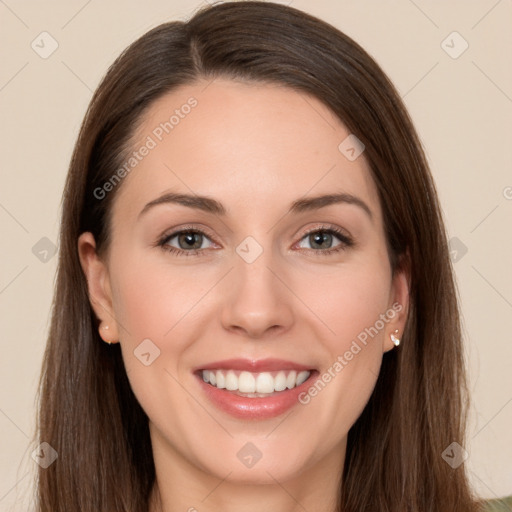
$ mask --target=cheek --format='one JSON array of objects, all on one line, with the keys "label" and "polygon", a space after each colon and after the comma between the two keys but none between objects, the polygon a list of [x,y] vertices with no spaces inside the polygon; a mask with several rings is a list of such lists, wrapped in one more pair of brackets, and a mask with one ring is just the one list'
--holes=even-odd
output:
[{"label": "cheek", "polygon": [[[113,292],[115,313],[121,326],[122,340],[131,344],[139,342],[145,338],[153,338],[158,341],[171,338],[179,323],[185,317],[194,317],[194,309],[207,291],[211,278],[198,272],[192,272],[184,267],[168,265],[140,259],[136,265],[130,265],[126,263],[117,267],[115,275],[116,286]],[[173,343],[174,347],[179,347],[179,340],[176,340],[177,344]]]},{"label": "cheek", "polygon": [[[380,319],[382,314],[386,313],[388,306],[391,282],[390,272],[386,264],[376,261],[371,264],[364,262],[340,268],[333,273],[316,275],[312,286],[311,281],[302,283],[297,294],[303,298],[308,307],[322,322],[324,326],[322,338],[328,346],[329,352],[334,355],[347,351],[353,339],[363,340],[369,329],[374,335],[375,340],[383,334],[383,324]],[[372,328],[376,326],[378,331],[376,335]]]},{"label": "cheek", "polygon": [[[181,378],[180,366],[201,325],[201,299],[207,292],[212,279],[189,271],[181,267],[139,258],[135,264],[126,257],[119,259],[112,276],[114,309],[118,325],[125,368],[135,394],[142,405],[150,411],[161,400],[174,403],[183,399],[183,392],[172,377]],[[159,389],[158,395],[153,391]]]},{"label": "cheek", "polygon": [[307,301],[308,306],[316,313],[328,330],[324,329],[321,339],[325,355],[319,377],[316,382],[303,397],[302,403],[311,409],[311,415],[320,424],[336,425],[335,432],[347,432],[362,412],[374,388],[380,369],[383,353],[383,342],[386,324],[394,315],[393,311],[388,311],[388,306],[391,278],[388,267],[377,260],[371,265],[365,264],[351,266],[315,280],[315,287],[303,287],[302,292]]},{"label": "cheek", "polygon": [[[170,374],[182,378],[182,371],[198,360],[190,360],[190,353],[194,351],[194,343],[200,338],[208,319],[205,313],[205,305],[211,296],[212,283],[219,281],[219,269],[212,266],[190,266],[170,263],[164,256],[151,257],[135,252],[117,256],[117,260],[111,275],[114,309],[119,328],[122,351],[126,369],[135,391],[139,388],[149,391],[162,388],[162,381],[172,381]],[[157,355],[149,367],[145,367],[137,357],[141,353],[146,354],[149,347],[150,359]]]},{"label": "cheek", "polygon": [[180,364],[196,336],[194,326],[200,324],[201,307],[195,307],[207,292],[212,279],[179,267],[152,260],[125,256],[119,259],[112,274],[114,309],[119,328],[124,365],[134,394],[150,418],[158,418],[173,431],[180,431],[179,421],[172,411],[190,407],[187,397],[179,383],[183,376],[180,372]]}]

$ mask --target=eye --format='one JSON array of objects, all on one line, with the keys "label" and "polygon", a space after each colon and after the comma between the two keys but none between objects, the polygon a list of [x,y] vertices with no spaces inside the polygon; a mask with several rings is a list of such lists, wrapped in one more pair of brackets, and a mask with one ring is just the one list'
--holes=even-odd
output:
[{"label": "eye", "polygon": [[210,240],[206,234],[200,230],[196,229],[183,229],[164,236],[157,244],[165,250],[176,255],[191,256],[196,255],[209,246],[204,246],[205,241]]},{"label": "eye", "polygon": [[[312,251],[319,255],[327,255],[338,252],[354,245],[354,243],[352,239],[339,229],[334,227],[322,227],[309,230],[299,243],[299,247],[304,248],[302,240],[306,241],[310,244],[310,248],[305,248],[309,251]],[[337,244],[333,245],[338,240]]]},{"label": "eye", "polygon": [[[353,246],[354,242],[348,235],[338,228],[331,226],[327,227],[317,227],[307,232],[296,245],[300,248],[317,255],[326,256],[346,249]],[[205,249],[211,248],[213,244],[209,236],[200,229],[186,227],[163,236],[157,243],[162,249],[178,256],[194,256],[204,254]],[[310,247],[303,247],[304,242],[309,243]],[[210,245],[203,245],[209,240]]]}]

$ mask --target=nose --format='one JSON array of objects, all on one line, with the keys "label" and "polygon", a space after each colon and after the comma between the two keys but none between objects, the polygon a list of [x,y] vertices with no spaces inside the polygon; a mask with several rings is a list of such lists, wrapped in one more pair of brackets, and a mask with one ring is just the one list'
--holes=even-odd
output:
[{"label": "nose", "polygon": [[249,338],[263,338],[287,331],[292,325],[294,320],[293,307],[293,293],[287,285],[285,273],[272,258],[270,250],[264,252],[254,261],[249,263],[242,258],[235,254],[233,270],[230,272],[225,286],[227,290],[223,302],[221,318],[223,327],[227,330],[240,333]]}]

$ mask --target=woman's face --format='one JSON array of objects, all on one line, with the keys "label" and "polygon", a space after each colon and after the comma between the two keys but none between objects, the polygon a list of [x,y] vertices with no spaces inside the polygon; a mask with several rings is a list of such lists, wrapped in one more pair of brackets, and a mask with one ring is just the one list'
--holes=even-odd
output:
[{"label": "woman's face", "polygon": [[171,473],[186,470],[241,482],[266,483],[283,482],[322,467],[330,472],[341,470],[347,433],[363,410],[374,388],[384,352],[394,348],[390,336],[397,328],[402,335],[407,309],[407,282],[403,273],[392,277],[378,196],[364,155],[343,124],[317,99],[281,86],[243,83],[221,79],[184,86],[160,99],[150,108],[134,138],[132,160],[95,194],[100,201],[107,193],[116,193],[112,211],[111,244],[105,260],[95,255],[93,237],[86,232],[79,240],[80,257],[88,278],[91,300],[99,318],[111,328],[100,331],[105,340],[119,340],[128,377],[135,394],[148,417],[156,464]]}]

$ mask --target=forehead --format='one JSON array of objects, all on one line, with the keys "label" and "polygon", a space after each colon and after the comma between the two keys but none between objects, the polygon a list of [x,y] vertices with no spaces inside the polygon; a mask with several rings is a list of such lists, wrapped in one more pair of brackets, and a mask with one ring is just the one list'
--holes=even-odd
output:
[{"label": "forehead", "polygon": [[314,97],[281,85],[239,82],[226,79],[216,79],[183,86],[160,98],[148,109],[132,140],[133,155],[115,202],[114,209],[121,210],[124,217],[138,213],[146,203],[169,190],[215,197],[226,204],[228,211],[238,208],[251,208],[261,213],[277,213],[279,208],[305,196],[341,192],[357,195],[372,205],[376,215],[380,216],[377,193],[364,153],[355,160],[348,159],[344,151],[350,132],[331,110]]}]

